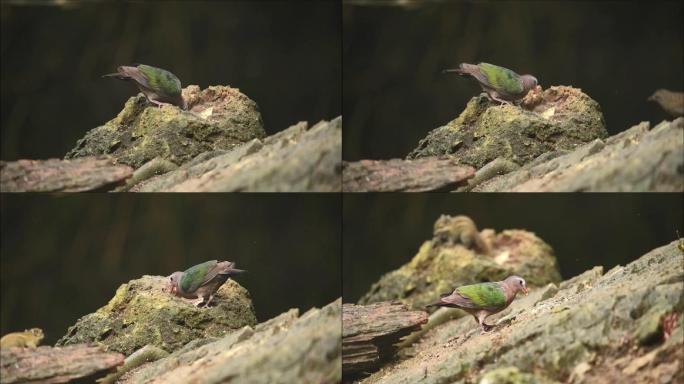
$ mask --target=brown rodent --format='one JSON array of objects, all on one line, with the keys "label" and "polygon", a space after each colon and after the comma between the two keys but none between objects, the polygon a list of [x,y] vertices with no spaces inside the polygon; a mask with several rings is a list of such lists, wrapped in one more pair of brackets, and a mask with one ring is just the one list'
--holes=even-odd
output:
[{"label": "brown rodent", "polygon": [[467,248],[484,255],[491,255],[491,249],[488,243],[480,234],[473,220],[466,216],[462,215],[452,217],[448,215],[443,215],[435,222],[434,229],[434,236],[437,241],[442,242],[449,242],[455,244],[461,244]]},{"label": "brown rodent", "polygon": [[22,332],[15,332],[7,334],[0,339],[0,348],[23,347],[36,348],[44,338],[44,334],[42,329],[37,328],[33,328]]}]

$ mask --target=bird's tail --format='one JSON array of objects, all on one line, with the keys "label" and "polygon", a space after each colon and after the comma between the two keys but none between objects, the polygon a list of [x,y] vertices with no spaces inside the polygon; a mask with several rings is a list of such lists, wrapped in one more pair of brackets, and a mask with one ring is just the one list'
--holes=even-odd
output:
[{"label": "bird's tail", "polygon": [[117,72],[118,73],[112,73],[103,75],[102,78],[108,77],[112,77],[116,78],[120,80],[125,80],[129,79],[129,77]]},{"label": "bird's tail", "polygon": [[235,262],[223,261],[218,264],[221,266],[222,271],[220,272],[221,274],[232,275],[247,272],[246,270],[238,269],[233,267],[237,264]]},{"label": "bird's tail", "polygon": [[471,72],[472,67],[478,68],[476,67],[478,66],[466,63],[461,63],[460,65],[459,63],[459,68],[447,69],[443,70],[442,73],[445,74],[451,73],[455,73],[462,76],[468,76],[472,73]]},{"label": "bird's tail", "polygon": [[112,73],[101,76],[104,77],[112,77],[116,78],[120,80],[130,80],[138,70],[137,67],[125,66],[119,66],[116,73]]},{"label": "bird's tail", "polygon": [[[440,301],[426,305],[425,308],[434,307],[438,307],[445,306],[445,303],[440,299]],[[446,297],[451,295],[453,291],[449,292],[447,292],[440,294],[440,298],[442,298]]]}]

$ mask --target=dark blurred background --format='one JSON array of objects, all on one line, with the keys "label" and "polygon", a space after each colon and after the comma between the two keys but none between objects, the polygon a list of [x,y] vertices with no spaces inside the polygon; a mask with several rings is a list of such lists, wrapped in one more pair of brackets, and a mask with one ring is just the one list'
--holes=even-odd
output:
[{"label": "dark blurred background", "polygon": [[267,320],[291,308],[299,308],[302,313],[314,306],[321,307],[340,297],[341,195],[322,195],[281,194],[277,195],[203,195],[195,199],[185,195],[80,195],[58,196],[1,194],[1,205],[1,334],[38,326],[46,330],[46,344],[53,344],[79,318],[107,304],[120,285],[145,274],[166,276],[175,271],[212,259],[235,261],[238,267],[249,271],[234,278],[250,292],[259,322]]},{"label": "dark blurred background", "polygon": [[533,232],[553,248],[558,261],[561,274],[565,280],[601,264],[606,272],[617,264],[625,265],[653,249],[674,241],[676,229],[684,236],[684,208],[681,194],[510,194],[345,194],[343,198],[343,302],[356,302],[384,274],[410,261],[418,251],[423,242],[432,239],[433,224],[441,214],[457,215],[464,214],[472,218],[480,230],[490,227],[498,232],[507,229],[524,229]]},{"label": "dark blurred background", "polygon": [[[643,121],[659,122],[669,117],[655,104],[645,100],[658,88],[683,91],[683,1],[431,1],[417,2],[350,0],[343,5],[343,79],[344,141],[343,156],[345,160],[404,158],[429,131],[442,125],[458,116],[469,99],[482,91],[474,80],[439,73],[442,69],[457,67],[460,62],[489,62],[507,67],[519,73],[530,73],[536,76],[544,88],[554,85],[570,85],[580,88],[601,105],[609,133],[614,134]],[[409,6],[391,6],[400,3]]]},{"label": "dark blurred background", "polygon": [[[100,76],[116,71],[117,66],[138,63],[148,64],[169,70],[179,77],[183,85],[197,84],[202,88],[212,85],[229,85],[237,88],[258,103],[268,135],[301,121],[312,123],[341,115],[341,4],[337,1],[94,1],[74,2],[3,0],[0,10],[1,104],[1,159],[63,157],[87,131],[115,117],[127,99],[139,92],[134,85]],[[62,6],[15,5],[26,4],[66,4]]]}]

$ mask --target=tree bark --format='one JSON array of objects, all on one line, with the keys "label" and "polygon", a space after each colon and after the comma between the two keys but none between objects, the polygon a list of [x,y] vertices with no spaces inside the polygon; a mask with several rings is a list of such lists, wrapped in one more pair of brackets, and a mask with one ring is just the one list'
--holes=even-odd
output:
[{"label": "tree bark", "polygon": [[467,180],[475,175],[474,167],[459,165],[454,158],[443,158],[431,157],[414,160],[393,159],[389,160],[363,160],[356,162],[344,163],[343,170],[343,192],[388,192],[395,191],[414,192],[437,191],[452,191],[461,185],[465,185]]},{"label": "tree bark", "polygon": [[131,176],[133,171],[131,167],[124,165],[117,165],[108,159],[97,159],[92,156],[71,160],[50,159],[46,160],[21,160],[10,162],[0,162],[1,175],[0,180],[0,192],[60,192],[107,191],[122,183]]},{"label": "tree bark", "polygon": [[97,373],[102,373],[124,363],[124,355],[113,352],[106,352],[100,347],[81,344],[65,347],[54,347],[44,346],[36,348],[25,348],[13,347],[0,350],[0,374],[2,383],[64,383],[76,379],[89,377]]},{"label": "tree bark", "polygon": [[395,344],[399,342],[401,338],[419,329],[428,319],[427,313],[423,311],[409,311],[407,306],[398,302],[384,302],[364,306],[349,304],[343,305],[342,366],[344,375],[373,370],[385,359],[394,355],[396,351]]}]

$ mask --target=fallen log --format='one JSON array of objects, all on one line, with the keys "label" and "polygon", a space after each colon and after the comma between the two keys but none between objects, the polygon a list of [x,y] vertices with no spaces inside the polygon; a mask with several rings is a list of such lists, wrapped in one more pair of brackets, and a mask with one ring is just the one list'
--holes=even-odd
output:
[{"label": "fallen log", "polygon": [[107,159],[98,159],[91,156],[72,160],[51,159],[45,160],[21,160],[10,162],[0,161],[0,192],[71,192],[94,191],[107,191],[122,183],[133,174],[133,169],[127,165],[114,164],[113,160]]},{"label": "fallen log", "polygon": [[0,350],[0,375],[2,383],[64,383],[77,379],[90,378],[94,379],[96,375],[100,375],[124,363],[124,355],[116,352],[105,352],[102,347],[81,344],[64,347],[57,347],[43,346],[36,348],[29,348],[13,347]]},{"label": "fallen log", "polygon": [[416,192],[439,191],[454,191],[458,186],[465,185],[467,180],[475,175],[475,171],[473,167],[461,165],[453,158],[428,157],[414,160],[393,159],[389,160],[363,160],[350,163],[343,163],[342,182],[342,192]]},{"label": "fallen log", "polygon": [[343,304],[342,360],[343,375],[352,374],[376,369],[386,359],[394,355],[397,349],[395,345],[404,337],[415,331],[420,329],[421,325],[426,323],[428,318],[427,313],[423,311],[409,311],[407,306],[399,302],[383,302],[365,306],[350,304]]}]

